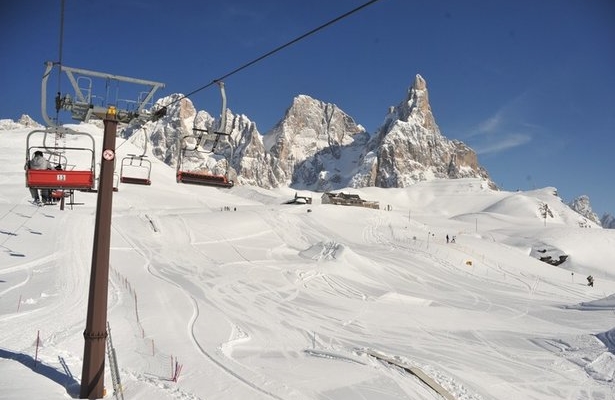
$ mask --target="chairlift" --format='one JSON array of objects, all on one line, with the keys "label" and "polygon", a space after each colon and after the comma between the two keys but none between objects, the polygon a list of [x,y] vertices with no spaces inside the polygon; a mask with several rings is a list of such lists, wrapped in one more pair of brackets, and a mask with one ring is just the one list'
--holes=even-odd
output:
[{"label": "chairlift", "polygon": [[146,155],[141,155],[129,154],[122,159],[120,170],[120,182],[130,184],[151,185],[150,174],[151,176],[151,163],[146,157]]},{"label": "chairlift", "polygon": [[[89,133],[75,131],[69,128],[61,127],[51,127],[31,131],[28,135],[26,141],[26,187],[38,189],[77,190],[89,191],[94,187],[95,177],[95,140]],[[29,168],[31,157],[35,151],[41,151],[44,155],[56,169],[46,170],[37,170]],[[71,145],[58,145],[52,142],[51,137],[58,134],[71,138],[70,142],[86,141],[83,146]]]},{"label": "chairlift", "polygon": [[142,128],[144,135],[144,147],[142,155],[129,154],[121,160],[120,171],[120,183],[146,185],[151,185],[151,163],[147,158],[147,146],[148,140],[146,130]]},{"label": "chairlift", "polygon": [[[165,111],[160,109],[154,113],[144,107],[150,106],[155,92],[165,85],[162,83],[66,66],[48,61],[42,78],[41,103],[42,116],[49,127],[46,132],[54,132],[71,131],[57,126],[57,122],[50,118],[47,111],[47,89],[48,81],[54,67],[59,67],[58,78],[63,72],[67,76],[74,92],[72,95],[58,92],[55,98],[55,106],[56,114],[62,110],[70,111],[72,118],[79,121],[86,122],[93,118],[104,119],[111,105],[116,109],[116,117],[118,121],[126,123],[136,119],[141,120],[159,118]],[[67,173],[33,171],[27,173],[28,186],[63,188],[92,192],[97,192],[96,183],[93,144],[92,138],[92,161],[89,170],[85,171],[70,170],[64,169]],[[145,86],[148,90],[139,92],[138,100],[127,100],[119,98],[119,83],[130,85]],[[93,91],[94,80],[105,80],[106,92],[101,96]],[[113,190],[117,191],[120,178],[117,172],[114,176]],[[46,153],[52,153],[52,145],[45,144],[40,147],[47,149]],[[111,86],[115,87],[115,94],[111,93]],[[60,186],[55,180],[62,180]],[[28,144],[28,152],[32,146]],[[118,107],[125,104],[127,107]]]},{"label": "chairlift", "polygon": [[[229,138],[230,135],[226,133],[226,96],[223,82],[218,81],[222,98],[222,110],[220,122],[218,129],[212,132],[207,129],[200,129],[193,126],[193,133],[179,137],[177,149],[178,153],[176,176],[176,181],[180,183],[229,188],[234,187],[234,182],[228,179],[228,175],[233,152],[233,148]],[[200,156],[198,154],[203,154],[219,156],[226,159],[226,170],[225,174],[214,174],[203,169],[189,170],[186,168],[187,158]]]}]

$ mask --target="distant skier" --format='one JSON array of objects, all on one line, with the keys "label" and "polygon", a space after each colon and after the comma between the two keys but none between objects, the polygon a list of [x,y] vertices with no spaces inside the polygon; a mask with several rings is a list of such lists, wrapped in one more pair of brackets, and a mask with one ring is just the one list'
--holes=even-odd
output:
[{"label": "distant skier", "polygon": [[446,243],[449,243],[449,236],[447,233],[446,238]]},{"label": "distant skier", "polygon": [[587,285],[591,287],[593,287],[594,283],[594,279],[590,274],[587,278],[588,283]]}]

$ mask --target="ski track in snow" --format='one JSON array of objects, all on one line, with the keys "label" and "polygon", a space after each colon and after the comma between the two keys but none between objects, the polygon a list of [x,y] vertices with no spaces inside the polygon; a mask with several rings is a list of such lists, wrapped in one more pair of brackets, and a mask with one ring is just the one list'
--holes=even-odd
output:
[{"label": "ski track in snow", "polygon": [[[226,364],[218,359],[223,354],[215,349],[212,351],[207,349],[205,345],[200,342],[198,336],[195,332],[195,325],[200,316],[199,303],[192,292],[185,290],[183,285],[174,280],[175,275],[168,272],[161,272],[148,267],[149,273],[153,276],[175,287],[184,293],[185,296],[189,298],[193,309],[192,316],[188,324],[187,329],[195,346],[204,357],[221,371],[227,374],[248,387],[264,395],[268,398],[281,400],[282,398],[267,390],[263,389],[264,385],[255,383],[248,379],[247,375],[253,375],[249,371],[245,371],[244,368],[237,364],[231,364],[238,368],[240,372],[236,372]],[[116,227],[114,228],[130,245],[135,250],[142,255],[146,260],[150,257],[144,249],[138,247],[128,236],[124,234]],[[189,242],[193,250],[202,254],[206,259],[209,258],[195,247],[196,241],[191,235],[192,231],[188,228],[184,219],[180,217],[181,222],[184,226],[184,233],[189,238]],[[168,260],[168,264],[173,264],[173,260]],[[227,361],[233,361],[230,357]],[[186,394],[182,394],[182,398],[184,398]],[[231,337],[231,341],[236,340]],[[271,381],[266,384],[270,385]],[[151,376],[148,380],[152,380]]]}]

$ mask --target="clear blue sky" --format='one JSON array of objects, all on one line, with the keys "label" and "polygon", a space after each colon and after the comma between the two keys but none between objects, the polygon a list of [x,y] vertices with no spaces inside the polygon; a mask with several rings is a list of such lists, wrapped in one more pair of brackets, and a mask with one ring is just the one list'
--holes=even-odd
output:
[{"label": "clear blue sky", "polygon": [[[379,127],[389,106],[399,104],[417,73],[426,79],[435,118],[444,136],[463,141],[478,152],[479,160],[497,184],[508,190],[555,186],[565,202],[587,193],[597,214],[615,211],[615,0],[464,0],[382,0],[224,80],[231,110],[255,121],[261,133],[266,133],[282,116],[296,94],[304,94],[335,104],[372,132]],[[65,0],[63,65],[163,82],[167,85],[156,98],[173,93],[188,93],[334,18],[367,2],[363,0],[196,0],[162,1],[128,0],[87,1]],[[16,119],[26,113],[41,123],[40,89],[45,60],[58,61],[61,0],[13,0],[0,3],[2,73],[0,77],[0,118]],[[212,87],[190,97],[197,108],[217,115],[220,106],[216,87]]]}]

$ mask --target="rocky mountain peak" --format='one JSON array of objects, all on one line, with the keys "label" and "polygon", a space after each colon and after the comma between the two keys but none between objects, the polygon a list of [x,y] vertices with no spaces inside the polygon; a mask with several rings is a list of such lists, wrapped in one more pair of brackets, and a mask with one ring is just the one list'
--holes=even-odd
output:
[{"label": "rocky mountain peak", "polygon": [[426,81],[421,75],[417,74],[413,84],[408,90],[406,101],[398,106],[399,114],[399,119],[407,122],[411,119],[417,121],[427,129],[439,131],[434,119],[430,104]]},{"label": "rocky mountain peak", "polygon": [[17,122],[17,123],[26,127],[28,127],[39,128],[43,126],[37,122],[29,116],[24,114],[20,118]]},{"label": "rocky mountain peak", "polygon": [[368,153],[363,157],[361,171],[355,178],[354,184],[359,186],[404,187],[423,180],[434,179],[472,177],[480,177],[488,180],[491,187],[495,188],[486,171],[478,163],[475,152],[462,142],[448,140],[440,132],[432,112],[425,79],[417,74],[405,100],[395,107],[392,107],[383,124],[368,145]]},{"label": "rocky mountain peak", "polygon": [[41,128],[42,126],[37,122],[29,116],[24,113],[19,119],[15,121],[11,119],[0,119],[0,130],[8,130],[26,128]]},{"label": "rocky mountain peak", "polygon": [[341,177],[351,172],[341,163],[334,160],[341,160],[343,153],[349,148],[354,148],[358,144],[364,145],[367,141],[368,136],[363,127],[357,124],[354,120],[335,105],[314,99],[306,95],[300,95],[294,99],[292,104],[287,110],[284,117],[265,137],[265,145],[275,159],[274,175],[280,181],[287,185],[295,184],[300,187],[318,190],[328,186],[330,182],[340,182],[348,180]]},{"label": "rocky mountain peak", "polygon": [[600,220],[600,222],[603,228],[608,229],[615,229],[615,216],[609,213],[604,213]]},{"label": "rocky mountain peak", "polygon": [[589,197],[586,195],[581,195],[573,200],[569,205],[572,209],[584,217],[600,225],[601,223],[598,217],[593,211],[591,206]]}]

